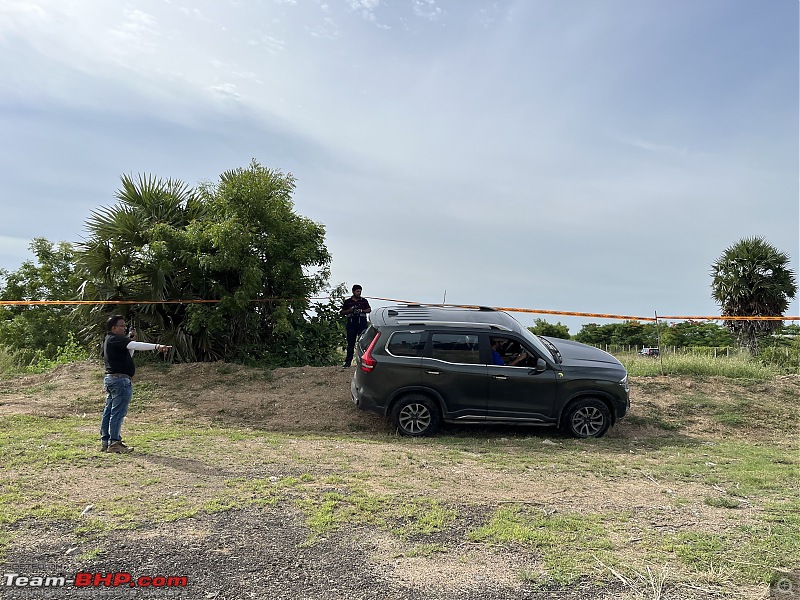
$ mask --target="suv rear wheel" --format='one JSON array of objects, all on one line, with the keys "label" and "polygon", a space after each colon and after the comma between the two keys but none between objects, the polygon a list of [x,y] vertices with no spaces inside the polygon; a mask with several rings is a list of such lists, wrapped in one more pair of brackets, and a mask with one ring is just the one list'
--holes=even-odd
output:
[{"label": "suv rear wheel", "polygon": [[440,417],[438,409],[434,402],[426,396],[419,394],[414,394],[402,397],[392,409],[392,421],[402,435],[415,437],[430,436],[438,430],[440,422]]},{"label": "suv rear wheel", "polygon": [[611,414],[607,406],[597,398],[584,398],[571,405],[565,414],[563,422],[564,431],[577,438],[598,438],[604,436],[611,424]]}]

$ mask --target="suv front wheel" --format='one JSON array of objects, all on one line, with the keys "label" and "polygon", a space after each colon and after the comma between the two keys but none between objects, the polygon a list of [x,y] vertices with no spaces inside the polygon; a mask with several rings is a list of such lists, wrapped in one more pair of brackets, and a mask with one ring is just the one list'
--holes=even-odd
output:
[{"label": "suv front wheel", "polygon": [[434,402],[426,396],[419,394],[413,394],[404,397],[397,402],[392,411],[392,421],[402,435],[416,437],[429,436],[436,432],[440,423],[440,417],[438,409]]},{"label": "suv front wheel", "polygon": [[597,398],[585,398],[578,401],[570,406],[564,417],[563,427],[566,432],[577,438],[598,438],[604,436],[611,424],[611,414],[607,406]]}]

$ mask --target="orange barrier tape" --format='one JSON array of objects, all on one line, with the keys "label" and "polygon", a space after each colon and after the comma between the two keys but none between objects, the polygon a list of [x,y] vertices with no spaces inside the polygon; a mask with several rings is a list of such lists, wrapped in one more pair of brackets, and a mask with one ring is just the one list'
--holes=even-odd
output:
[{"label": "orange barrier tape", "polygon": [[498,309],[501,310],[511,312],[517,312],[541,314],[545,314],[573,316],[599,318],[629,320],[657,321],[657,319],[653,317],[646,317],[593,313],[573,312],[561,311],[541,310],[503,307]]},{"label": "orange barrier tape", "polygon": [[659,316],[658,320],[680,320],[684,321],[701,320],[767,320],[785,320],[789,321],[794,320],[800,320],[800,316]]},{"label": "orange barrier tape", "polygon": [[[694,320],[708,320],[712,321],[727,320],[737,320],[792,321],[800,321],[800,316],[667,316],[651,317],[567,311],[560,311],[511,307],[490,307],[500,311],[553,315],[651,322],[671,320],[689,321]],[[158,304],[208,304],[219,303],[221,300],[188,299],[178,300],[109,300],[104,301],[84,300],[70,300],[10,301],[0,300],[0,305],[15,306],[77,305],[135,305]],[[378,297],[363,296],[368,299],[392,302],[400,304],[417,304],[427,306],[473,308],[481,308],[476,305],[424,303],[412,301]],[[257,303],[293,300],[284,298],[253,299],[251,302]],[[315,297],[308,300],[329,300],[331,297]]]},{"label": "orange barrier tape", "polygon": [[[546,314],[603,318],[633,320],[642,320],[655,321],[655,317],[643,317],[619,315],[575,312],[557,311],[538,309],[532,309],[505,307],[488,307],[497,310],[511,312],[520,312],[538,314]],[[469,308],[477,309],[482,307],[475,305],[451,304],[439,304],[412,302],[385,298],[369,297],[365,297],[372,299],[395,302],[405,304],[417,304],[427,306],[446,307]]]},{"label": "orange barrier tape", "polygon": [[[751,317],[729,316],[667,316],[649,317],[611,314],[591,313],[520,308],[512,307],[489,307],[500,311],[571,316],[626,320],[642,321],[673,320],[800,320],[800,316],[755,316]],[[365,297],[371,299],[394,302],[404,304],[417,304],[427,306],[473,308],[481,308],[477,305],[467,305],[411,302],[406,300],[399,300],[387,298],[371,297]]]}]

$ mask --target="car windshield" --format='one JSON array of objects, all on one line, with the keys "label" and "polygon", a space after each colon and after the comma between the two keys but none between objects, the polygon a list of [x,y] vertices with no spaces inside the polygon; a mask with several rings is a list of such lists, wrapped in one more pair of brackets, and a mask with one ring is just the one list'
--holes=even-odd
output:
[{"label": "car windshield", "polygon": [[541,339],[526,328],[522,326],[521,331],[522,336],[535,348],[544,356],[551,355],[555,363],[561,363],[560,354],[554,346],[551,348],[552,344],[545,344],[546,340]]}]

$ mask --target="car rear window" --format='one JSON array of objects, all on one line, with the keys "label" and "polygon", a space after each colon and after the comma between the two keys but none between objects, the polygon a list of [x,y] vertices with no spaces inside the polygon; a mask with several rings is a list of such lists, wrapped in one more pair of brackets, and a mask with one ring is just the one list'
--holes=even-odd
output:
[{"label": "car rear window", "polygon": [[391,354],[397,356],[422,356],[425,344],[425,332],[419,331],[409,331],[405,332],[402,331],[393,333],[387,345],[387,351]]},{"label": "car rear window", "polygon": [[378,330],[374,327],[370,326],[360,337],[358,340],[358,345],[361,351],[363,352],[367,349],[377,333]]},{"label": "car rear window", "polygon": [[480,356],[478,340],[478,335],[451,334],[445,333],[432,333],[432,353],[430,357],[451,363],[472,364],[480,364]]}]

